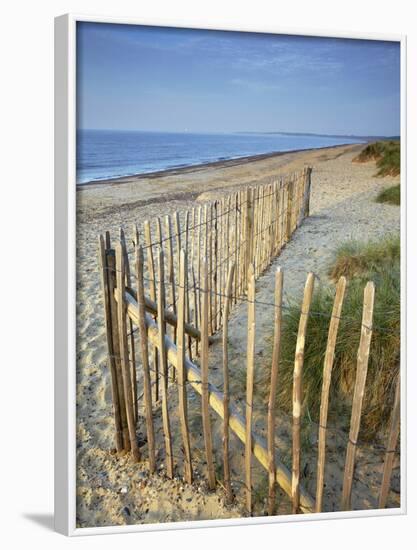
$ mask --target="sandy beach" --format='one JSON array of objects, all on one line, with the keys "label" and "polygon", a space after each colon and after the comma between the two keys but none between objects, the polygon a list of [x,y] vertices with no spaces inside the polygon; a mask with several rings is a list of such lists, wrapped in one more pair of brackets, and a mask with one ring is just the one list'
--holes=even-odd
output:
[{"label": "sandy beach", "polygon": [[[150,477],[145,463],[133,464],[127,456],[117,456],[114,449],[113,423],[109,372],[106,363],[107,349],[97,257],[97,236],[108,230],[114,236],[122,226],[130,239],[133,224],[186,209],[231,190],[253,184],[269,183],[280,175],[313,166],[310,214],[279,256],[256,283],[257,300],[272,301],[275,267],[281,266],[285,274],[285,299],[299,298],[308,271],[312,271],[318,276],[318,285],[328,285],[327,269],[335,248],[348,239],[372,239],[400,231],[400,210],[398,206],[377,203],[373,200],[381,190],[399,182],[399,177],[375,177],[375,162],[353,163],[353,159],[364,145],[349,145],[236,160],[78,186],[77,193],[77,521],[78,527],[245,517],[242,487],[235,483],[236,500],[233,505],[226,505],[222,486],[213,492],[207,491],[200,437],[191,438],[197,481],[191,487],[182,483],[182,470],[180,458],[176,464],[176,479],[170,480],[164,476],[164,455],[157,456],[158,472]],[[352,509],[376,508],[381,478],[383,451],[375,447],[358,447]],[[337,433],[329,437],[325,493],[325,511],[339,509],[346,444]],[[233,310],[229,327],[232,394],[241,395],[241,370],[238,350],[246,345],[246,308],[242,303]],[[256,311],[257,332],[256,351],[257,368],[262,372],[270,343],[273,311],[268,307]],[[263,514],[267,473],[254,462],[255,505],[254,515]],[[290,456],[289,419],[279,413],[276,443],[285,462]],[[315,450],[303,457],[301,482],[314,496],[315,488]],[[221,345],[217,340],[210,348],[210,375],[216,384],[221,384]],[[201,432],[201,419],[198,413],[200,398],[190,396],[190,417],[196,436]],[[396,460],[388,506],[399,506],[399,465]],[[233,453],[232,472],[240,477],[243,448],[232,436]],[[262,433],[265,429],[265,412],[260,402],[254,416],[255,426]],[[179,455],[179,428],[174,411],[177,397],[172,395],[173,433],[178,445],[173,454]],[[278,492],[278,514],[291,513],[289,498]],[[213,415],[214,448],[221,451],[221,425]],[[139,438],[146,456],[145,431],[141,400],[139,406]],[[155,414],[157,437],[162,441],[161,413],[157,407]],[[308,434],[314,450],[318,431],[312,428]],[[220,453],[215,459],[222,479]]]}]

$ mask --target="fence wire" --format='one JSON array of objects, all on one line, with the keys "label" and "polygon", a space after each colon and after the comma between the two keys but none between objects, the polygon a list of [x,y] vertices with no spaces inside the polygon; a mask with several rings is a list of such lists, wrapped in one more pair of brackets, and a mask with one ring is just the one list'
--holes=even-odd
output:
[{"label": "fence wire", "polygon": [[[214,296],[225,298],[229,298],[232,300],[243,303],[252,304],[269,307],[295,313],[294,308],[295,306],[289,303],[285,304],[276,304],[273,302],[268,302],[261,300],[251,300],[245,296],[230,295],[210,289],[206,290],[196,284],[189,286],[171,282],[165,279],[164,284],[174,286],[179,289],[184,289],[190,291],[197,290],[202,293],[206,292]],[[337,319],[345,322],[350,322],[366,329],[370,331],[388,334],[398,334],[399,330],[388,329],[374,324],[370,326],[363,323],[359,323],[357,319],[353,317],[332,315],[331,313],[328,314],[321,311],[315,311],[310,309],[307,316],[312,317],[322,317],[328,319]],[[396,311],[390,310],[379,310],[380,313],[387,316],[392,315]],[[143,277],[144,281],[157,283],[161,282],[157,279],[152,279]],[[103,268],[114,273],[122,271],[106,266]],[[166,311],[175,304],[173,303],[166,305]],[[306,313],[301,311],[296,313],[306,315]],[[288,302],[295,302],[292,299]],[[298,270],[305,272],[304,270]]]}]

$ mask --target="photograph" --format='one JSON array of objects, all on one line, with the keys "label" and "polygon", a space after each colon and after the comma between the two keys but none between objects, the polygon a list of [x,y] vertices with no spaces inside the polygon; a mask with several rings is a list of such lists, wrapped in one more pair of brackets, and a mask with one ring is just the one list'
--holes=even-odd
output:
[{"label": "photograph", "polygon": [[213,520],[308,517],[316,514],[399,510],[403,504],[401,440],[403,249],[401,205],[404,200],[402,165],[401,84],[402,44],[399,40],[124,24],[79,19],[75,22],[76,306],[76,366],[75,425],[75,517],[76,529],[142,525],[162,526]]}]

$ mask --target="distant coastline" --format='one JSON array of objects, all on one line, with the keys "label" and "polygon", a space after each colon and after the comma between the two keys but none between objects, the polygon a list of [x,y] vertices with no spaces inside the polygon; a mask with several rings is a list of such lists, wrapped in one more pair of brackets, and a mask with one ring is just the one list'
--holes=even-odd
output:
[{"label": "distant coastline", "polygon": [[304,136],[321,137],[343,139],[343,138],[352,139],[357,139],[366,142],[380,140],[399,140],[400,136],[363,135],[347,134],[324,134],[309,132],[290,132],[278,131],[258,132],[242,131],[236,133],[243,134],[257,134],[274,135],[297,136]]},{"label": "distant coastline", "polygon": [[224,159],[202,163],[170,168],[148,172],[125,175],[125,176],[112,177],[89,181],[84,183],[76,183],[77,191],[95,186],[99,186],[128,183],[133,180],[148,179],[156,179],[162,177],[191,173],[213,167],[224,168],[236,166],[263,160],[284,155],[295,155],[301,152],[316,151],[342,148],[348,145],[361,145],[367,143],[364,141],[359,141],[355,143],[350,142],[320,147],[313,147],[302,149],[296,149],[288,151],[278,151],[232,158]]},{"label": "distant coastline", "polygon": [[91,183],[112,180],[133,176],[163,173],[169,170],[187,169],[191,167],[206,166],[218,162],[262,158],[268,155],[294,151],[301,151],[326,147],[366,142],[364,138],[333,137],[299,134],[235,133],[231,134],[221,133],[210,133],[200,134],[189,132],[152,132],[140,131],[86,130],[77,130],[77,184],[84,185]]}]

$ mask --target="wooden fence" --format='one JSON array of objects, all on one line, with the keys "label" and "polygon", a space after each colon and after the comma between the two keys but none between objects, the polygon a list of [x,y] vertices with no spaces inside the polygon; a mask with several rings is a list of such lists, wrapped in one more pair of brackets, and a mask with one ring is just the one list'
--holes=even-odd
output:
[{"label": "wooden fence", "polygon": [[[230,470],[229,433],[234,433],[244,446],[244,471],[242,475],[248,513],[252,513],[252,462],[253,456],[266,469],[268,481],[268,514],[276,513],[276,484],[291,498],[293,513],[322,511],[329,391],[338,328],[346,283],[342,276],[337,286],[324,362],[318,446],[317,489],[315,500],[300,483],[300,422],[304,349],[315,276],[308,273],[303,300],[294,363],[292,427],[292,472],[285,466],[276,452],[275,400],[280,350],[283,274],[279,269],[276,274],[274,332],[266,440],[254,430],[252,419],[255,360],[255,280],[288,241],[294,231],[309,213],[311,168],[271,184],[247,188],[188,211],[182,216],[166,217],[164,235],[161,221],[157,218],[153,233],[149,222],[144,222],[143,233],[135,226],[132,240],[135,246],[129,251],[123,229],[112,248],[110,233],[98,237],[115,426],[115,443],[118,451],[130,451],[134,460],[143,460],[137,441],[138,417],[138,378],[142,384],[148,465],[151,473],[155,471],[157,454],[153,411],[157,401],[161,406],[166,474],[173,478],[176,459],[174,453],[170,417],[169,396],[175,386],[178,396],[178,415],[182,445],[181,462],[186,482],[192,483],[194,478],[188,411],[188,393],[191,389],[201,396],[202,431],[208,486],[213,490],[219,480],[215,470],[210,407],[222,420],[223,486],[229,503],[233,497]],[[372,330],[374,286],[370,281],[364,291],[363,315],[350,429],[347,449],[341,508],[346,510],[350,508],[356,445],[359,429]],[[231,308],[243,295],[248,307],[245,416],[241,415],[230,396],[228,354],[228,321]],[[399,433],[399,390],[397,390],[387,447],[380,506],[385,507],[393,466],[393,456]],[[222,328],[222,352],[223,393],[209,379],[209,346],[214,333]],[[136,354],[138,340],[139,345],[141,376]]]}]

